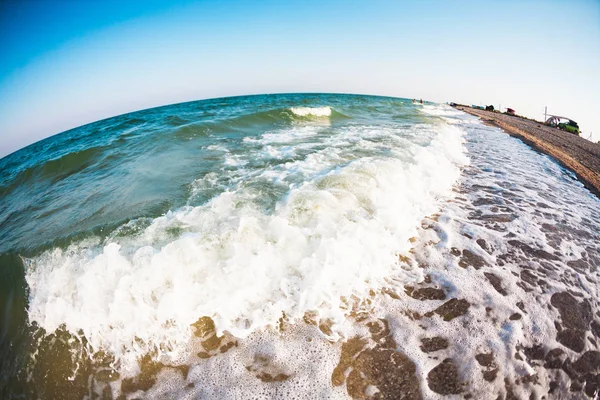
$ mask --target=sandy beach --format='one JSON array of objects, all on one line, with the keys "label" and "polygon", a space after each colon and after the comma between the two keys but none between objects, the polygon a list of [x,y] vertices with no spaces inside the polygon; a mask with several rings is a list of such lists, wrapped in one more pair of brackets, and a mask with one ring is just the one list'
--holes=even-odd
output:
[{"label": "sandy beach", "polygon": [[594,143],[583,138],[542,124],[537,121],[529,120],[516,116],[481,110],[463,106],[456,106],[457,109],[479,117],[488,124],[500,127],[511,135],[517,137],[534,148],[554,158],[577,175],[585,187],[600,197],[600,144]]}]

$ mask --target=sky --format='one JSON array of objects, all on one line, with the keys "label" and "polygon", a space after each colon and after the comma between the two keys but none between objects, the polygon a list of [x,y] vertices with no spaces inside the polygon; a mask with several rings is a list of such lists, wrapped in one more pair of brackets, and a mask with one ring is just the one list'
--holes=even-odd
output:
[{"label": "sky", "polygon": [[429,1],[376,0],[352,1],[158,1],[0,0],[0,157],[46,137],[105,118],[155,106],[216,97],[266,93],[312,92],[375,94],[434,101],[512,107],[520,114],[541,120],[546,105],[549,113],[570,117],[579,123],[584,136],[600,142],[600,0],[540,1]]}]

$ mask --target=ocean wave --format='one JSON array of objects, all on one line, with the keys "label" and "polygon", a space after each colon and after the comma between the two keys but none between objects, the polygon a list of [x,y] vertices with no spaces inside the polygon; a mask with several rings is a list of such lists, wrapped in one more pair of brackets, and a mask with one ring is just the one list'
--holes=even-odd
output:
[{"label": "ocean wave", "polygon": [[192,123],[185,125],[179,126],[174,130],[173,134],[173,138],[181,140],[190,140],[195,139],[199,137],[204,137],[208,135],[213,132],[213,129],[205,124]]},{"label": "ocean wave", "polygon": [[349,118],[346,115],[328,106],[318,107],[306,107],[296,106],[298,107],[280,108],[257,112],[244,115],[225,121],[223,121],[234,126],[242,127],[248,125],[262,124],[278,122],[291,123],[298,121],[302,121],[324,119],[336,119]]},{"label": "ocean wave", "polygon": [[400,268],[398,255],[410,250],[409,242],[422,218],[437,211],[438,199],[450,194],[452,186],[460,174],[460,166],[466,162],[461,131],[447,126],[433,135],[428,146],[412,144],[402,158],[361,158],[323,175],[317,174],[291,190],[271,213],[258,206],[257,194],[244,188],[225,191],[204,205],[176,210],[156,219],[137,236],[111,239],[98,248],[81,243],[49,251],[29,261],[26,278],[30,289],[29,318],[50,333],[63,324],[72,333],[82,332],[92,347],[109,351],[126,364],[148,353],[170,354],[189,340],[192,333],[191,325],[202,316],[209,316],[215,321],[218,332],[227,331],[237,337],[244,337],[259,328],[275,325],[284,313],[289,320],[301,319],[306,312],[315,311],[322,318],[333,322],[334,338],[345,320],[344,296],[366,297],[371,289],[384,286],[390,274],[402,282],[422,279],[420,270]]},{"label": "ocean wave", "polygon": [[9,182],[6,185],[0,186],[0,197],[6,196],[15,189],[23,185],[32,184],[38,184],[42,182],[54,183],[71,175],[81,171],[98,161],[98,160],[109,146],[99,146],[80,150],[73,151],[62,155],[56,158],[29,166],[21,171]]},{"label": "ocean wave", "polygon": [[305,122],[331,121],[331,120],[348,118],[349,117],[329,107],[293,107],[289,108],[280,108],[254,112],[230,118],[215,119],[191,123],[177,127],[174,133],[174,137],[185,140],[190,140],[200,136],[232,132],[247,132],[254,131],[257,127],[270,126],[285,126]]},{"label": "ocean wave", "polygon": [[304,117],[308,116],[321,117],[328,117],[332,115],[332,109],[327,106],[322,107],[291,107],[290,110],[294,115]]}]

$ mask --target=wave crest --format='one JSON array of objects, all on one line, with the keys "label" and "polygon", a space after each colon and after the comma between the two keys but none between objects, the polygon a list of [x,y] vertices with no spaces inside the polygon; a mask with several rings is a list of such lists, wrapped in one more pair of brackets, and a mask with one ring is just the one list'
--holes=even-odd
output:
[{"label": "wave crest", "polygon": [[332,114],[332,109],[326,105],[322,107],[291,107],[290,110],[294,115],[302,117],[314,116],[315,117],[330,117]]}]

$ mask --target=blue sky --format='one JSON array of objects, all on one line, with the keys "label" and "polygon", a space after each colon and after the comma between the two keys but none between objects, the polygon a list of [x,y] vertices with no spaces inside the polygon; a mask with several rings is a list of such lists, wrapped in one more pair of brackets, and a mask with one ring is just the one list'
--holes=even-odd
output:
[{"label": "blue sky", "polygon": [[140,109],[196,99],[255,93],[294,92],[335,92],[379,94],[444,102],[448,101],[509,106],[528,116],[541,119],[544,106],[552,113],[569,116],[578,121],[586,136],[593,132],[595,141],[600,140],[600,3],[596,0],[566,1],[302,1],[145,1],[5,0],[0,3],[0,157],[43,138],[89,122]]}]

